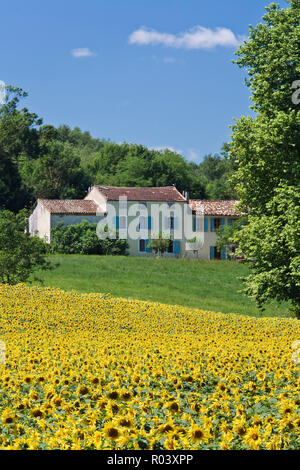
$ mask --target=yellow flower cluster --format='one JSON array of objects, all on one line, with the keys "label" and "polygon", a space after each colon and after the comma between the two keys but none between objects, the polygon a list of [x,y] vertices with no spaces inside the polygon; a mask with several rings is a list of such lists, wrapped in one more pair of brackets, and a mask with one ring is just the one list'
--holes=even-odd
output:
[{"label": "yellow flower cluster", "polygon": [[300,337],[300,324],[296,319],[266,318],[259,319],[235,314],[225,314],[127,299],[114,298],[110,295],[69,293],[50,288],[30,287],[20,284],[13,287],[0,284],[0,340],[5,343],[6,362],[0,365],[0,449],[269,449],[299,449],[300,415],[299,411],[300,397],[298,366],[292,360],[292,343]]}]

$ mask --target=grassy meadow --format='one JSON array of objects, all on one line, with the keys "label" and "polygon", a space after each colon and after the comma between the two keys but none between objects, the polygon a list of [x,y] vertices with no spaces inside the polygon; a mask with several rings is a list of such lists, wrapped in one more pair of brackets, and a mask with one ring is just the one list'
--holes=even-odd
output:
[{"label": "grassy meadow", "polygon": [[267,305],[265,311],[261,312],[253,301],[240,292],[244,286],[241,279],[249,273],[249,266],[237,262],[158,258],[140,258],[115,256],[53,255],[49,257],[53,263],[60,263],[57,268],[48,272],[38,273],[38,277],[42,280],[44,286],[57,287],[67,291],[74,290],[83,293],[109,293],[115,296],[189,307],[226,313],[239,313],[254,316],[271,316],[286,317],[290,315],[286,304],[280,305],[274,302]]}]

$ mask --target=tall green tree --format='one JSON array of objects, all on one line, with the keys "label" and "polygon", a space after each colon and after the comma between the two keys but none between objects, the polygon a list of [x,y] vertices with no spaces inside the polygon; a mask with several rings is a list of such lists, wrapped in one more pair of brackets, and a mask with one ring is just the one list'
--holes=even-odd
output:
[{"label": "tall green tree", "polygon": [[252,268],[252,272],[247,280],[246,293],[257,301],[259,307],[263,307],[264,303],[271,299],[282,301],[290,301],[292,305],[292,310],[300,319],[300,192],[298,187],[281,185],[275,189],[275,196],[267,202],[264,215],[249,214],[249,224],[243,226],[233,235],[232,239],[238,241],[240,251],[255,259]]},{"label": "tall green tree", "polygon": [[0,282],[4,283],[13,284],[27,281],[31,274],[38,270],[45,270],[51,268],[50,262],[46,259],[46,247],[44,242],[38,237],[31,237],[25,231],[27,224],[27,211],[21,211],[17,214],[6,210],[0,211]]},{"label": "tall green tree", "polygon": [[38,154],[39,144],[38,129],[42,122],[35,113],[29,112],[27,108],[19,109],[19,102],[28,94],[19,88],[8,86],[6,102],[0,108],[0,207],[16,211],[22,208],[29,200],[29,196],[28,192],[24,186],[19,171],[19,163],[21,157],[27,159],[36,158]]},{"label": "tall green tree", "polygon": [[[193,198],[216,200],[222,200],[237,199],[237,194],[232,183],[230,181],[230,177],[232,176],[235,166],[233,161],[228,153],[228,144],[224,144],[222,150],[221,155],[217,154],[209,154],[204,157],[203,161],[198,164],[190,163],[190,167],[193,171],[193,179],[197,185],[196,189],[192,184],[192,189],[191,193]],[[201,192],[201,186],[202,188],[202,195]]]},{"label": "tall green tree", "polygon": [[[233,179],[239,194],[241,210],[249,216],[249,224],[235,235],[246,258],[256,258],[251,275],[246,280],[246,292],[255,297],[261,307],[267,300],[275,297],[278,301],[290,299],[296,310],[300,311],[299,278],[296,271],[300,269],[299,260],[299,247],[294,237],[300,236],[299,224],[293,214],[297,214],[297,205],[296,194],[300,192],[300,115],[298,107],[292,101],[292,84],[300,75],[299,47],[300,43],[300,15],[299,0],[291,0],[289,8],[281,9],[278,4],[273,3],[267,7],[262,23],[250,28],[249,40],[238,48],[236,64],[247,70],[249,76],[247,83],[252,93],[252,108],[255,112],[255,117],[243,117],[235,123],[230,148],[231,158],[235,160],[236,169]],[[280,242],[286,245],[280,249]]]},{"label": "tall green tree", "polygon": [[40,146],[40,153],[39,158],[29,160],[25,158],[21,160],[19,166],[23,183],[29,188],[34,199],[40,198],[59,199],[80,199],[84,197],[90,181],[84,172],[80,167],[80,159],[76,155],[70,144],[61,142],[57,140],[46,140],[42,139]]}]

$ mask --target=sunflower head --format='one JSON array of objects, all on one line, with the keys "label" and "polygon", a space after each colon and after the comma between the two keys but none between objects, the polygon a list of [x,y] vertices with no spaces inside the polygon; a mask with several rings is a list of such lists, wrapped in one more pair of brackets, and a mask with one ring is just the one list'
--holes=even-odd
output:
[{"label": "sunflower head", "polygon": [[116,440],[120,438],[122,434],[121,432],[115,424],[111,422],[107,422],[109,423],[106,423],[103,429],[104,434],[106,438],[107,439],[115,441]]}]

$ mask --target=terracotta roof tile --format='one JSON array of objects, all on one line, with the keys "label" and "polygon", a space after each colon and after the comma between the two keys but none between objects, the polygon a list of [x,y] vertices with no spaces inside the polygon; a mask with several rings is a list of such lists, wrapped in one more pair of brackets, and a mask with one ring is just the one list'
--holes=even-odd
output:
[{"label": "terracotta roof tile", "polygon": [[238,217],[238,213],[234,206],[240,201],[234,200],[221,200],[217,201],[205,200],[189,200],[189,204],[192,210],[197,211],[202,214],[204,209],[204,215],[228,216],[234,216]]},{"label": "terracotta roof tile", "polygon": [[126,196],[129,201],[147,201],[170,202],[185,202],[186,200],[182,194],[174,186],[156,187],[118,187],[106,186],[94,185],[108,200],[118,200],[120,196]]},{"label": "terracotta roof tile", "polygon": [[50,213],[57,214],[87,214],[94,215],[98,212],[99,214],[99,207],[94,201],[90,200],[59,200],[41,199],[37,199]]}]

